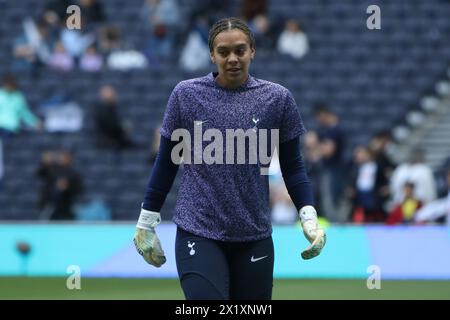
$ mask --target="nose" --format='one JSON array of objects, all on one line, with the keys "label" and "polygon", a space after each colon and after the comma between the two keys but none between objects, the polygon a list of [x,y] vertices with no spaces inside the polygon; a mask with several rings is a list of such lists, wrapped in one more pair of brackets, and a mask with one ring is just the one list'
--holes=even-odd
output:
[{"label": "nose", "polygon": [[229,63],[234,63],[238,62],[238,58],[236,54],[232,53],[231,53],[228,60]]}]

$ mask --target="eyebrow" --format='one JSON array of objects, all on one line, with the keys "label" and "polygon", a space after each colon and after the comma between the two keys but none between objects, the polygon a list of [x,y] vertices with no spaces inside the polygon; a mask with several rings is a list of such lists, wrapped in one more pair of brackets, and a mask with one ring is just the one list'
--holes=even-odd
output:
[{"label": "eyebrow", "polygon": [[[238,48],[246,47],[247,45],[247,43],[242,43],[238,44],[233,47]],[[229,49],[230,47],[222,45],[221,45],[217,46],[217,48],[218,50],[223,49]]]}]

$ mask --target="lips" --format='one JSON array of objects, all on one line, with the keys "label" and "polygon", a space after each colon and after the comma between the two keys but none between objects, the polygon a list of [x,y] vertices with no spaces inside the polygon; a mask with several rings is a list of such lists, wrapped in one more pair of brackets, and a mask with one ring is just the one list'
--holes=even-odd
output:
[{"label": "lips", "polygon": [[233,72],[237,72],[241,70],[240,68],[231,68],[226,71]]}]

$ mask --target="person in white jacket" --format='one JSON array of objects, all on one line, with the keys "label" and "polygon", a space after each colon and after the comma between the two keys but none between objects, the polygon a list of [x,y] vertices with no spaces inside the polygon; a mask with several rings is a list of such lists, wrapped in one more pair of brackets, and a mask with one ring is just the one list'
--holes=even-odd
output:
[{"label": "person in white jacket", "polygon": [[413,152],[409,162],[399,165],[393,172],[390,183],[390,190],[392,197],[392,201],[394,205],[403,202],[403,187],[406,182],[410,182],[415,185],[414,196],[423,203],[426,204],[436,199],[437,188],[432,169],[424,161],[423,150],[418,149]]},{"label": "person in white jacket", "polygon": [[450,227],[450,169],[448,169],[447,174],[447,182],[448,192],[447,196],[432,201],[417,211],[415,218],[415,222],[421,223],[422,222],[428,222],[435,221],[443,217],[446,217],[446,222]]},{"label": "person in white jacket", "polygon": [[301,59],[309,50],[309,44],[307,35],[303,32],[298,22],[294,19],[290,19],[286,21],[285,29],[281,34],[278,40],[278,51],[283,54],[289,55],[295,59]]}]

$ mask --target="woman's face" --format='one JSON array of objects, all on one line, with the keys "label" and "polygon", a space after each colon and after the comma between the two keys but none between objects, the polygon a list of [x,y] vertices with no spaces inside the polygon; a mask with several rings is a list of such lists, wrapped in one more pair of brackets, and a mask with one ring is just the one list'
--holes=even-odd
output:
[{"label": "woman's face", "polygon": [[210,54],[212,62],[217,65],[219,75],[217,77],[218,83],[223,86],[229,88],[237,87],[243,84],[247,80],[249,65],[255,54],[255,49],[251,48],[249,39],[245,33],[238,29],[224,31],[219,33],[214,40],[213,52]]}]

